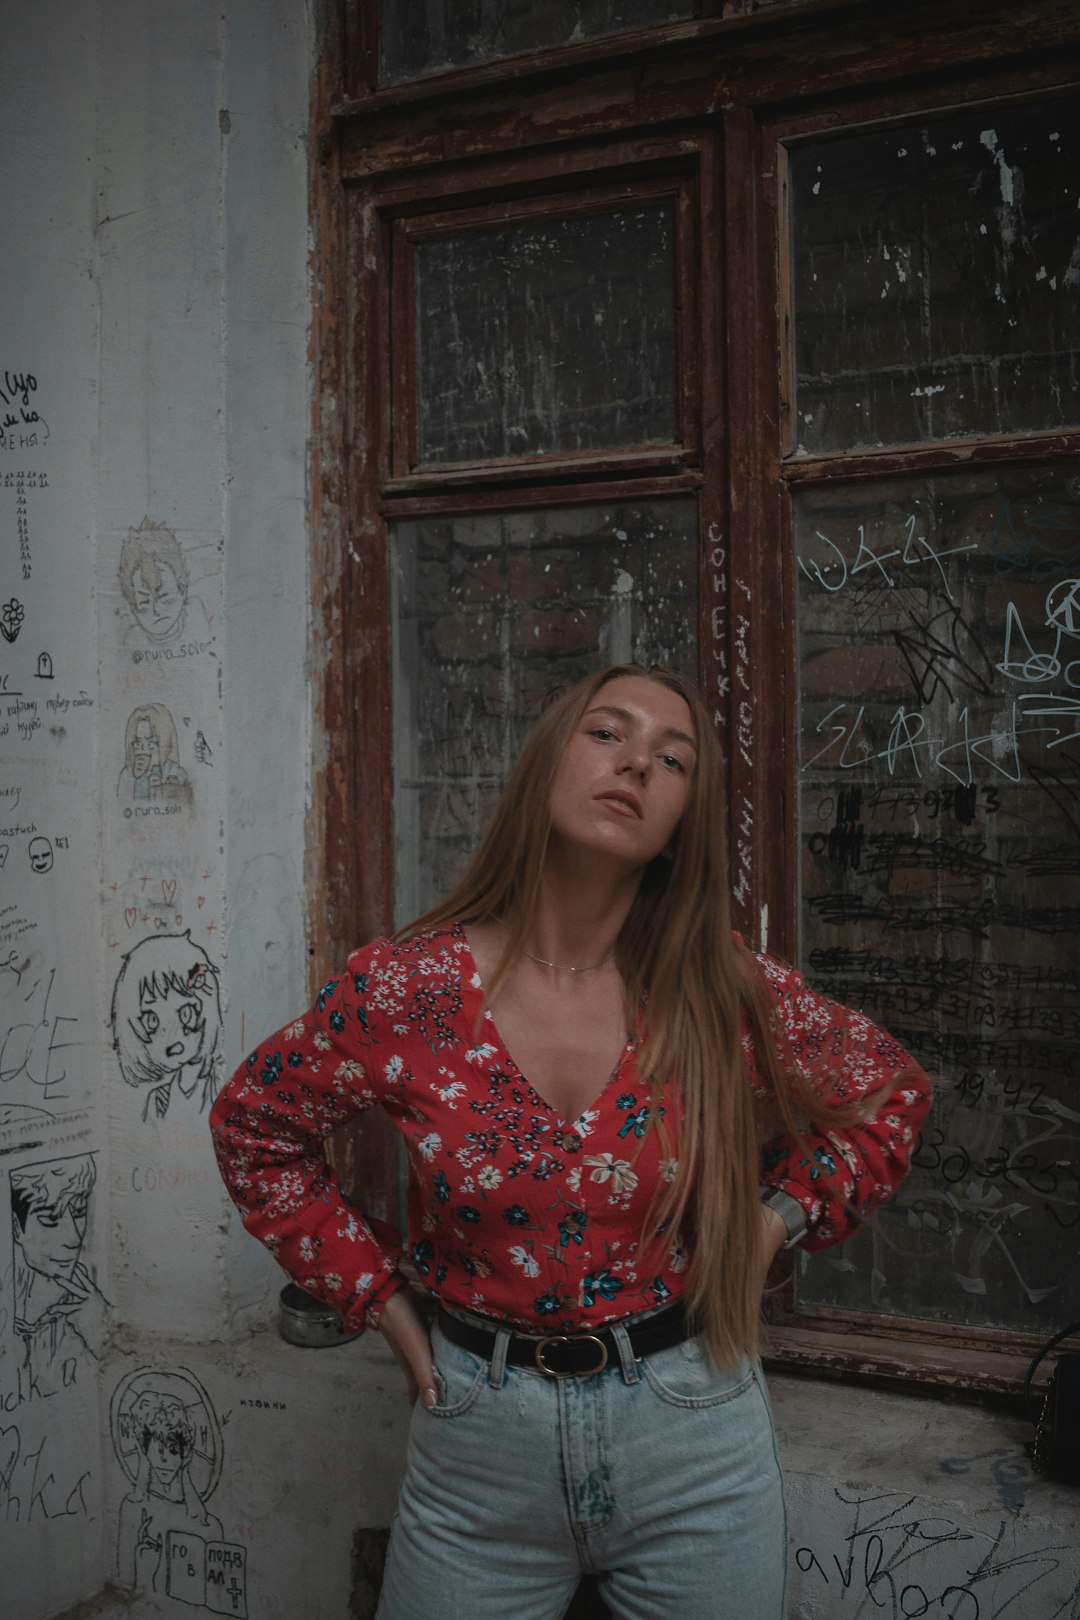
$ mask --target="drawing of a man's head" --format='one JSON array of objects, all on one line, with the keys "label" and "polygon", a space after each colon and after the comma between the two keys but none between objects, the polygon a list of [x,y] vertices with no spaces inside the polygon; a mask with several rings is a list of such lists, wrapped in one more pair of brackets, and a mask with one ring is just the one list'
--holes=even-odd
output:
[{"label": "drawing of a man's head", "polygon": [[179,764],[179,746],[177,730],[169,709],[164,704],[152,703],[139,706],[132,711],[126,724],[124,750],[125,764],[137,781],[152,767]]},{"label": "drawing of a man's head", "polygon": [[209,1516],[190,1472],[196,1441],[195,1427],[183,1402],[174,1395],[150,1389],[144,1391],[132,1404],[130,1416],[137,1447],[137,1461],[133,1495],[139,1501],[154,1495],[175,1501],[183,1501],[190,1515],[200,1524],[208,1524]]},{"label": "drawing of a man's head", "polygon": [[151,1473],[157,1481],[167,1485],[190,1461],[194,1438],[194,1430],[183,1403],[174,1396],[149,1390],[140,1395],[132,1406],[131,1417],[135,1430],[139,1449],[147,1461]]},{"label": "drawing of a man's head", "polygon": [[89,1196],[97,1177],[92,1155],[83,1154],[25,1165],[9,1173],[13,1235],[17,1259],[26,1269],[63,1284],[70,1280],[79,1261],[86,1230]]},{"label": "drawing of a man's head", "polygon": [[181,549],[173,533],[163,525],[152,524],[147,516],[138,529],[130,529],[121,551],[119,577],[122,591],[139,625],[154,640],[166,639],[180,624],[186,607],[189,583],[188,568]]},{"label": "drawing of a man's head", "polygon": [[222,1031],[217,969],[187,931],[179,935],[164,934],[143,940],[126,956],[114,986],[111,1015],[115,1048],[124,1078],[131,1086],[158,1085],[191,1070],[187,1085],[181,1078],[181,1088],[190,1094],[199,1080],[211,1084],[215,1078]]}]

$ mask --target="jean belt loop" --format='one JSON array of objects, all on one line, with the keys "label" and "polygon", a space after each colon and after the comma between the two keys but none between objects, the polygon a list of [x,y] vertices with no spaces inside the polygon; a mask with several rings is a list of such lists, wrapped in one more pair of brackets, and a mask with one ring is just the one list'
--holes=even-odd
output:
[{"label": "jean belt loop", "polygon": [[617,1348],[624,1382],[630,1386],[640,1381],[640,1375],[628,1333],[624,1324],[615,1321],[610,1329]]},{"label": "jean belt loop", "polygon": [[500,1327],[497,1331],[494,1349],[492,1354],[489,1371],[489,1383],[492,1388],[498,1389],[502,1387],[505,1375],[507,1352],[512,1334],[510,1329],[506,1327]]}]

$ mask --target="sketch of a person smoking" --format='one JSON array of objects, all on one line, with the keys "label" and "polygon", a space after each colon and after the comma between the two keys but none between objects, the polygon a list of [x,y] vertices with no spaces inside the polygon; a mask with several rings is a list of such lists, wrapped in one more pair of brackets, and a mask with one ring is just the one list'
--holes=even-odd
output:
[{"label": "sketch of a person smoking", "polygon": [[125,728],[124,761],[117,787],[117,797],[135,802],[157,801],[190,803],[191,795],[187,773],[179,763],[179,744],[177,730],[169,709],[159,702],[138,706],[130,714]]},{"label": "sketch of a person smoking", "polygon": [[176,1093],[203,1113],[213,1101],[220,1079],[222,1024],[217,970],[187,930],[182,934],[162,934],[145,938],[126,955],[114,986],[110,1013],[114,1045],[124,1079],[133,1087],[148,1089],[142,1117],[148,1119],[151,1107],[158,1118],[164,1118]]},{"label": "sketch of a person smoking", "polygon": [[97,1177],[92,1154],[81,1154],[23,1165],[9,1172],[14,1258],[14,1329],[20,1347],[19,1400],[52,1395],[76,1382],[79,1365],[87,1357],[97,1360],[94,1346],[100,1344],[106,1302],[81,1257],[87,1222],[89,1199]]},{"label": "sketch of a person smoking", "polygon": [[162,1592],[166,1587],[165,1555],[168,1535],[194,1534],[219,1540],[223,1538],[222,1522],[208,1511],[193,1478],[192,1464],[196,1451],[196,1427],[182,1398],[168,1390],[148,1388],[136,1397],[124,1419],[132,1435],[135,1478],[120,1506],[117,1549],[118,1575],[125,1586]]},{"label": "sketch of a person smoking", "polygon": [[190,595],[188,564],[173,532],[165,526],[153,524],[147,516],[138,529],[130,529],[122,546],[118,572],[121,589],[135,621],[124,642],[142,646],[168,647],[188,637],[210,638],[209,624],[201,600]]}]

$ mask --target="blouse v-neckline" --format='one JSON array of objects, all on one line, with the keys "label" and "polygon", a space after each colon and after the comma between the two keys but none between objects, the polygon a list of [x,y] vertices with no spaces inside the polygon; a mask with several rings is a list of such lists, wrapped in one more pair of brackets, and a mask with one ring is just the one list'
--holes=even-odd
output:
[{"label": "blouse v-neckline", "polygon": [[[629,1054],[634,1050],[633,1036],[627,1035],[611,1070],[594,1098],[583,1107],[573,1119],[568,1119],[542,1095],[521,1068],[500,1032],[491,1009],[486,1008],[482,1021],[482,1027],[487,1030],[502,1059],[508,1063],[535,1103],[545,1111],[562,1127],[577,1127],[586,1116],[597,1108],[620,1074]],[[452,931],[461,943],[471,965],[471,973],[461,972],[463,993],[470,993],[482,1006],[485,994],[483,981],[470,943],[462,923],[455,923]],[[475,1005],[470,1011],[470,1027],[475,1027]]]}]

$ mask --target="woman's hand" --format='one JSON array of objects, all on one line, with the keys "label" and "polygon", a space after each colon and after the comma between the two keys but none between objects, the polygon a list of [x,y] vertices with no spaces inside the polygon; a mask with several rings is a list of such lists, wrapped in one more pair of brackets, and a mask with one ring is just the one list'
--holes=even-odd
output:
[{"label": "woman's hand", "polygon": [[410,1405],[414,1404],[419,1394],[428,1408],[438,1403],[429,1333],[411,1290],[407,1286],[397,1290],[385,1303],[379,1321],[379,1329],[389,1344],[404,1373]]}]

